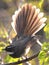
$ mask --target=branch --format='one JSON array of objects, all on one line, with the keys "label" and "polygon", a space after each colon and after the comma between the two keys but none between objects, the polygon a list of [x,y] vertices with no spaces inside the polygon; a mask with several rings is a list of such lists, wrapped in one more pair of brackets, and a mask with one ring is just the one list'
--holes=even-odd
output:
[{"label": "branch", "polygon": [[31,60],[35,58],[39,55],[39,52],[30,57],[20,61],[11,63],[3,64],[0,65],[15,65],[23,63]]},{"label": "branch", "polygon": [[[27,65],[31,65],[32,64],[28,61],[23,64]],[[22,59],[24,59],[28,58],[28,56],[22,56]]]}]

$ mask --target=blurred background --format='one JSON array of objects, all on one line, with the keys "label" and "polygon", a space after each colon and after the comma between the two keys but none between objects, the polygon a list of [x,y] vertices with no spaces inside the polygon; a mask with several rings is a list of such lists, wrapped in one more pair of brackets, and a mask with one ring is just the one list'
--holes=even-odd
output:
[{"label": "blurred background", "polygon": [[[12,58],[6,53],[4,53],[6,52],[2,50],[8,45],[9,45],[8,41],[9,43],[9,38],[12,38],[16,35],[11,26],[12,18],[13,13],[14,15],[15,10],[18,10],[23,4],[28,3],[33,3],[31,4],[37,6],[38,9],[39,7],[42,12],[44,12],[46,18],[47,16],[47,19],[46,24],[47,24],[43,30],[44,30],[44,35],[46,36],[42,37],[41,41],[43,38],[44,40],[44,42],[42,42],[43,44],[41,51],[38,57],[30,61],[30,64],[33,65],[49,65],[49,0],[0,0],[0,64],[8,63],[13,62],[14,62],[18,61],[18,57],[17,59]],[[31,50],[29,54],[30,56],[32,54],[32,50]],[[38,49],[40,49],[40,46],[38,46]],[[25,64],[20,64],[23,65],[28,65],[24,63]],[[38,45],[34,46],[37,47],[37,46]],[[37,51],[38,50],[35,51],[36,53]],[[34,47],[33,49],[34,51]]]}]

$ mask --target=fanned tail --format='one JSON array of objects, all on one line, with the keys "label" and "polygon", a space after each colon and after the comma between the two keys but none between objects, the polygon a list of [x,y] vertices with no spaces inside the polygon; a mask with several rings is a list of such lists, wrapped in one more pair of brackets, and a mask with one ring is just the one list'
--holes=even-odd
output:
[{"label": "fanned tail", "polygon": [[34,35],[45,26],[45,21],[48,19],[42,16],[44,16],[43,12],[42,11],[41,13],[39,8],[36,8],[36,6],[32,6],[31,4],[27,4],[23,5],[23,7],[19,9],[18,8],[18,12],[17,10],[14,15],[12,17],[13,20],[12,25],[15,31],[15,33],[16,31],[18,36],[25,35],[23,36],[30,35]]}]

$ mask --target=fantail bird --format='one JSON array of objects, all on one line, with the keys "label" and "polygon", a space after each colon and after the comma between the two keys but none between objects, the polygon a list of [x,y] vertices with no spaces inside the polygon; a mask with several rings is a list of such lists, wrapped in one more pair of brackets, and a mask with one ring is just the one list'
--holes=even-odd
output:
[{"label": "fantail bird", "polygon": [[23,8],[20,8],[16,11],[15,12],[13,16],[12,17],[13,23],[12,21],[12,26],[14,30],[17,34],[13,39],[12,42],[12,44],[11,44],[4,49],[9,53],[10,56],[14,58],[18,58],[22,56],[24,54],[27,47],[31,47],[33,44],[35,40],[36,42],[37,37],[36,39],[36,33],[40,31],[46,24],[45,25],[46,18],[42,16],[44,15],[42,11],[41,13],[39,8],[36,8],[36,6],[32,6],[31,4],[25,4],[21,7]]}]

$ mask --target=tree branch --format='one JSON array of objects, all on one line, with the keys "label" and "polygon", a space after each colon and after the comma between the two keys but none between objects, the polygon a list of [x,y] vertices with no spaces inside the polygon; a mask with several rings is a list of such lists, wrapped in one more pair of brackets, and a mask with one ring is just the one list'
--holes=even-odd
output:
[{"label": "tree branch", "polygon": [[39,55],[39,52],[30,57],[20,61],[11,63],[3,64],[0,65],[15,65],[23,63],[31,60],[35,58]]}]

